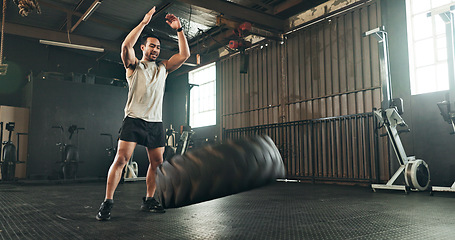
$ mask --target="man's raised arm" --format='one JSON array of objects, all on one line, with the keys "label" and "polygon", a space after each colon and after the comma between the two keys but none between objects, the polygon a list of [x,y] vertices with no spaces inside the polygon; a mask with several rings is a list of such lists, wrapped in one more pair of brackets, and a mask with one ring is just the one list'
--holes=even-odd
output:
[{"label": "man's raised arm", "polygon": [[182,30],[182,27],[180,22],[179,19],[172,14],[168,14],[166,17],[166,21],[170,26],[172,28],[176,30],[177,30],[179,53],[173,55],[168,61],[164,61],[166,68],[168,72],[171,72],[179,68],[190,56],[190,51],[188,43],[186,38]]},{"label": "man's raised arm", "polygon": [[145,27],[150,21],[152,17],[155,12],[155,7],[153,7],[144,17],[142,21],[128,34],[122,44],[121,49],[121,58],[123,62],[125,68],[128,69],[134,70],[134,68],[137,64],[138,60],[135,55],[134,46],[136,43],[140,35]]}]

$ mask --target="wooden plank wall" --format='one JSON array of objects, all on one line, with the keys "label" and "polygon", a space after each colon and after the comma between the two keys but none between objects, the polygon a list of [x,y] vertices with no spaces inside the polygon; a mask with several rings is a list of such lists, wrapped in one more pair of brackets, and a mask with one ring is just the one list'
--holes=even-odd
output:
[{"label": "wooden plank wall", "polygon": [[[363,33],[380,25],[380,8],[378,2],[374,1],[349,11],[330,18],[287,35],[284,43],[270,41],[267,46],[257,47],[248,51],[249,59],[248,74],[240,74],[240,54],[220,61],[221,105],[221,125],[223,129],[233,129],[272,124],[341,116],[370,112],[380,107],[381,97],[378,51],[378,44],[376,39],[372,37],[362,37]],[[387,145],[381,140],[380,167],[381,180],[389,177]],[[291,134],[300,134],[291,132],[288,139],[296,139]],[[320,139],[324,142],[333,141],[330,139]]]}]

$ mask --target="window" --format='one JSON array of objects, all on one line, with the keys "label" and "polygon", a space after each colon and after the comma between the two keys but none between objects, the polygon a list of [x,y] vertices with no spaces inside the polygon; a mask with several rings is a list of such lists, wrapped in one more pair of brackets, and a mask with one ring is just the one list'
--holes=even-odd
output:
[{"label": "window", "polygon": [[441,8],[447,6],[455,5],[455,0],[406,0],[407,16],[408,41],[410,64],[411,92],[412,95],[445,90],[449,89],[447,54],[445,27],[444,21],[438,16],[427,17],[427,13],[432,10]]},{"label": "window", "polygon": [[190,92],[190,126],[194,128],[207,126],[216,125],[216,67],[215,63],[208,65],[192,71],[189,74],[189,83],[198,85],[192,88]]}]

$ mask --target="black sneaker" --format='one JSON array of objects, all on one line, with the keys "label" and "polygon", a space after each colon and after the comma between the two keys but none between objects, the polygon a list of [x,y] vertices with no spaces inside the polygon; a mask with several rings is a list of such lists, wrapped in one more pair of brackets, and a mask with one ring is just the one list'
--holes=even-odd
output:
[{"label": "black sneaker", "polygon": [[100,221],[103,221],[110,220],[111,213],[110,213],[113,206],[113,204],[112,202],[104,201],[101,205],[99,210],[96,216],[96,219]]},{"label": "black sneaker", "polygon": [[151,198],[147,200],[145,199],[147,198],[143,197],[143,202],[141,206],[141,210],[144,211],[152,212],[157,213],[164,213],[165,211],[161,204],[154,199],[155,198]]}]

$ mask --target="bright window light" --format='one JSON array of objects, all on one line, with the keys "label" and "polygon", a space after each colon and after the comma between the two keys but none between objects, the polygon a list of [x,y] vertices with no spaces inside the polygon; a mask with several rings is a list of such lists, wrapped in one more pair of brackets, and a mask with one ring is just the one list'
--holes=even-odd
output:
[{"label": "bright window light", "polygon": [[216,125],[216,64],[214,63],[189,72],[189,83],[199,85],[192,88],[190,94],[190,126],[193,128]]},{"label": "bright window light", "polygon": [[426,14],[435,9],[443,8],[448,6],[455,5],[455,0],[406,0],[407,16],[408,42],[410,64],[411,94],[413,95],[439,91],[448,90],[449,86],[447,59],[447,52],[445,28],[445,24],[439,16],[428,17]]}]

